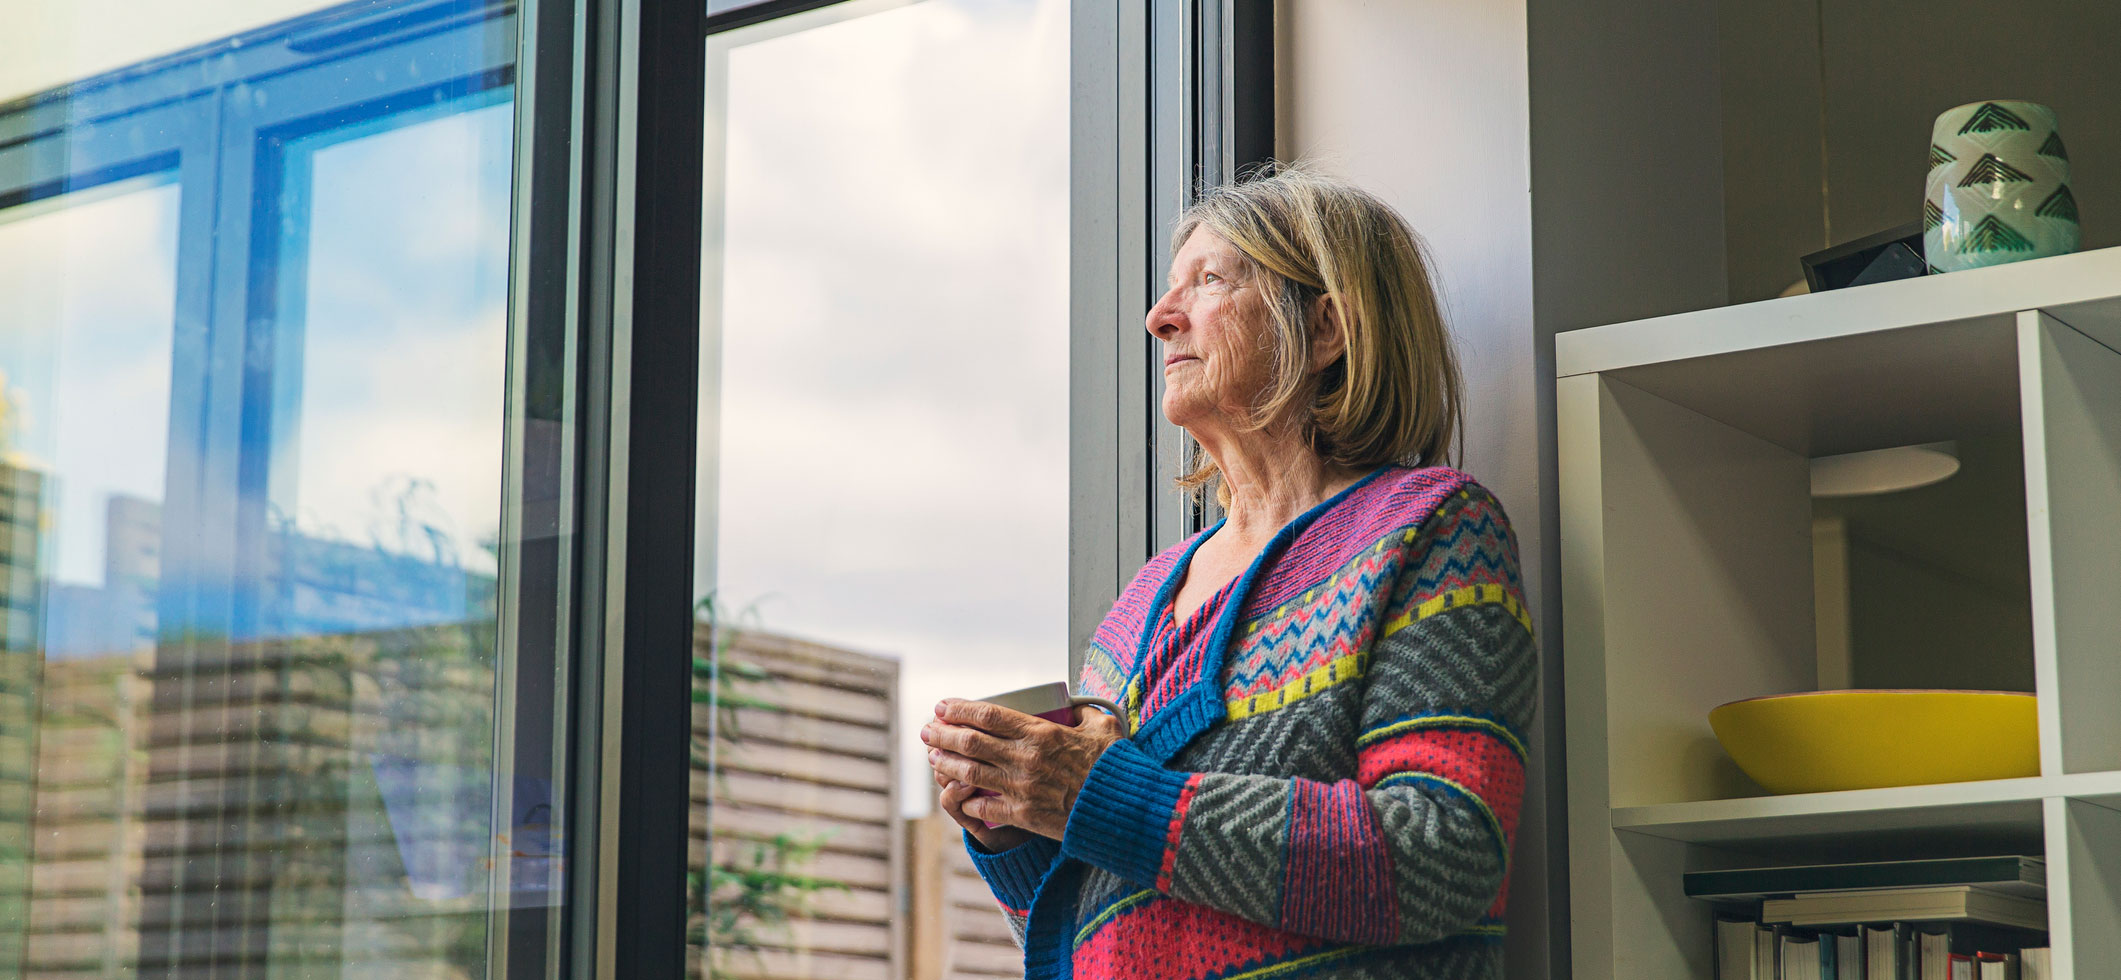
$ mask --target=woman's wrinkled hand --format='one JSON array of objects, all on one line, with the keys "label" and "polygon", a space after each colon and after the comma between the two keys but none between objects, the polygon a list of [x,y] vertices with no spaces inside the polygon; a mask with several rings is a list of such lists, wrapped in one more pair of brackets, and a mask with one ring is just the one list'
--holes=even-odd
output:
[{"label": "woman's wrinkled hand", "polygon": [[[936,718],[920,730],[938,786],[944,787],[944,811],[992,851],[1021,844],[1024,838],[999,832],[1014,827],[1055,840],[1061,840],[1076,798],[1089,773],[1106,748],[1125,736],[1120,721],[1093,707],[1077,707],[1078,725],[1066,726],[985,702],[947,699],[936,705]],[[987,790],[996,795],[977,795],[976,790]],[[984,823],[999,825],[990,831]]]},{"label": "woman's wrinkled hand", "polygon": [[976,788],[937,773],[936,780],[941,789],[939,804],[944,813],[970,834],[989,852],[997,853],[1011,849],[1031,840],[1034,835],[1015,827],[998,825],[991,827],[981,820],[965,814],[963,808],[966,803],[979,797]]}]

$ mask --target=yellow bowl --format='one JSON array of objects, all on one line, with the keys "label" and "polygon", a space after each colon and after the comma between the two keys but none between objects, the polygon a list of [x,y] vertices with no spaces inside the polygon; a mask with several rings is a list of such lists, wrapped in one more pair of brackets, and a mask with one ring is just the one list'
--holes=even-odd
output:
[{"label": "yellow bowl", "polygon": [[1709,721],[1723,747],[1745,773],[1773,793],[1817,792],[2034,776],[2039,772],[2036,700],[2032,693],[1940,690],[1842,690],[1775,695],[1727,703],[1710,711]]}]

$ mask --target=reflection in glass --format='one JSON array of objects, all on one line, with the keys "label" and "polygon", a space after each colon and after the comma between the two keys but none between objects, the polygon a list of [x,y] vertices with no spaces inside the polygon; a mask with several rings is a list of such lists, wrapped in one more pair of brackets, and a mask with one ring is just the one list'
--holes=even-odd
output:
[{"label": "reflection in glass", "polygon": [[1020,968],[1015,948],[942,817],[930,813],[933,791],[916,730],[939,697],[985,695],[1067,675],[1067,5],[1059,0],[930,0],[900,5],[856,4],[710,40],[710,98],[725,102],[709,121],[724,150],[708,158],[707,273],[696,587],[701,603],[698,700],[717,703],[696,713],[702,838],[694,855],[695,966],[700,975],[880,978],[1010,974]]},{"label": "reflection in glass", "polygon": [[[345,24],[424,7],[483,13],[485,0],[397,0],[333,10],[0,107],[1,131],[32,136],[0,150],[0,977],[483,978],[497,838],[541,872],[516,879],[557,883],[550,783],[497,764],[495,710],[501,534],[512,141],[507,20],[341,40]],[[38,55],[45,73],[149,43],[124,30],[110,43]],[[279,0],[239,13],[202,9],[192,31],[217,18],[244,21],[302,5]],[[516,810],[510,826],[494,827],[496,774]],[[64,11],[41,24],[90,35]]]},{"label": "reflection in glass", "polygon": [[[241,450],[249,477],[241,507],[235,626],[227,652],[194,648],[188,663],[156,670],[158,703],[208,701],[265,716],[250,740],[233,737],[222,717],[172,717],[178,757],[204,750],[235,758],[209,794],[186,801],[170,844],[180,857],[246,855],[251,922],[230,915],[227,927],[261,932],[269,961],[385,976],[416,961],[466,977],[482,972],[494,706],[495,556],[499,503],[510,113],[503,92],[293,140],[267,161],[282,177],[270,213],[282,237],[267,267],[280,287],[269,320],[270,374],[257,380]],[[191,865],[178,872],[168,897],[177,908],[232,891],[228,874]],[[150,780],[186,776],[181,763],[150,767]],[[230,808],[247,812],[240,824],[225,821]]]},{"label": "reflection in glass", "polygon": [[137,742],[142,690],[139,673],[151,660],[157,627],[156,589],[169,405],[179,189],[165,173],[0,211],[0,509],[0,808],[0,976],[35,974],[69,960],[115,965],[134,947],[132,890],[97,886],[128,862],[143,792]]},{"label": "reflection in glass", "polygon": [[[288,185],[283,191],[279,351],[289,382],[280,387],[271,446],[273,519],[302,538],[362,545],[372,552],[474,577],[457,590],[490,599],[499,517],[511,110],[503,88],[467,101],[441,104],[411,119],[385,118],[374,133],[330,131],[295,142],[284,151]],[[289,596],[282,632],[334,632],[465,620],[468,598],[425,589],[337,610],[328,599]],[[413,605],[421,598],[455,599],[452,605],[426,610]]]}]

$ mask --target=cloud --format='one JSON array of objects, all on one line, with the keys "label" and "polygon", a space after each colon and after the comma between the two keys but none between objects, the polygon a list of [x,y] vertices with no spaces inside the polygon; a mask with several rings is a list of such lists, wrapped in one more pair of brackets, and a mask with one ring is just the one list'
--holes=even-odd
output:
[{"label": "cloud", "polygon": [[1063,677],[1067,662],[1068,251],[1066,3],[927,1],[735,48],[729,56],[723,291],[707,301],[719,334],[720,373],[707,387],[720,413],[718,505],[700,530],[716,539],[714,579],[733,606],[755,601],[764,628],[900,658],[903,794],[909,810],[925,810],[927,776],[914,732],[934,701],[945,695],[977,696]]},{"label": "cloud", "polygon": [[[365,543],[380,512],[374,491],[411,477],[432,483],[461,557],[474,567],[492,566],[476,542],[499,525],[512,109],[500,103],[348,140],[298,144],[289,152],[311,154],[309,210],[290,224],[303,237],[281,256],[303,289],[276,311],[281,344],[295,343],[278,367],[282,418],[296,424],[271,446],[279,505],[296,513],[302,527]],[[162,500],[168,449],[178,185],[127,183],[14,211],[0,227],[0,367],[22,409],[16,451],[49,464],[54,476],[54,578],[93,585],[103,579],[105,500],[115,494]],[[180,433],[173,449],[189,453],[198,437]]]},{"label": "cloud", "polygon": [[305,266],[303,306],[284,312],[282,341],[300,344],[293,430],[275,434],[275,465],[295,478],[276,482],[276,502],[307,532],[366,544],[391,503],[376,494],[414,479],[432,486],[440,520],[467,568],[493,569],[479,542],[498,530],[505,402],[508,193],[511,109],[499,104],[313,148],[311,206],[303,222]]},{"label": "cloud", "polygon": [[405,478],[431,483],[458,554],[467,566],[492,570],[477,542],[498,527],[501,494],[505,315],[495,307],[484,315],[467,319],[409,316],[404,319],[417,327],[384,349],[368,347],[357,334],[318,339],[307,352],[311,363],[330,366],[331,383],[303,397],[298,433],[280,453],[283,463],[296,467],[292,494],[298,526],[310,531],[370,544],[367,530],[380,515],[375,490]]},{"label": "cloud", "polygon": [[7,436],[18,460],[33,460],[52,477],[44,504],[52,521],[46,567],[60,581],[99,585],[103,580],[105,501],[118,493],[158,501],[163,495],[169,412],[179,187],[150,179],[110,186],[29,205],[0,222],[0,372],[4,372],[10,415]]}]

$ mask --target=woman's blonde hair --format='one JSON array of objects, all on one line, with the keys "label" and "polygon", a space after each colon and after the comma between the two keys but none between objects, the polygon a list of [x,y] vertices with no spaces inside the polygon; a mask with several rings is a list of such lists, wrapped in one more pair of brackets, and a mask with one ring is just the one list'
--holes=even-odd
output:
[{"label": "woman's blonde hair", "polygon": [[[1418,235],[1390,206],[1349,183],[1297,167],[1284,167],[1214,188],[1182,214],[1172,239],[1175,253],[1196,230],[1206,229],[1227,241],[1250,261],[1253,282],[1268,310],[1275,372],[1246,424],[1254,432],[1285,421],[1298,423],[1321,460],[1356,469],[1384,464],[1435,465],[1452,463],[1462,438],[1461,376]],[[1342,357],[1316,374],[1310,372],[1313,306],[1321,295],[1336,307],[1345,345]],[[1178,482],[1191,491],[1215,481],[1218,500],[1227,507],[1230,495],[1213,460],[1202,453],[1195,469]]]}]

